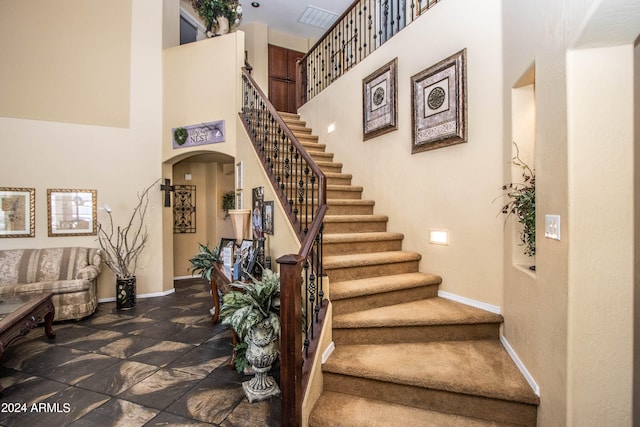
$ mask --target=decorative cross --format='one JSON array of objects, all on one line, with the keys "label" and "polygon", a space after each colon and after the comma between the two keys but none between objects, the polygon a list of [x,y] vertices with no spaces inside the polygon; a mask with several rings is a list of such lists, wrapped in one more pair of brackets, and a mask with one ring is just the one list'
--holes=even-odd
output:
[{"label": "decorative cross", "polygon": [[170,193],[174,190],[174,186],[170,185],[171,180],[169,179],[164,179],[164,184],[161,184],[161,191],[165,191],[164,198],[164,207],[169,207],[171,206],[170,197],[171,197]]}]

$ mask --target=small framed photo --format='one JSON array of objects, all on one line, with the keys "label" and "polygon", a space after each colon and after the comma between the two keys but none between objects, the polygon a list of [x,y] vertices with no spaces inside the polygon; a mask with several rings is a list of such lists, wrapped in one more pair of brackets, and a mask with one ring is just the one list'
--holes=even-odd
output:
[{"label": "small framed photo", "polygon": [[466,99],[466,48],[411,77],[412,95],[412,153],[416,153],[467,142],[467,135],[466,116],[467,112]]},{"label": "small framed photo", "polygon": [[366,140],[398,129],[397,128],[397,57],[368,76],[363,81],[363,139]]},{"label": "small framed photo", "polygon": [[234,252],[235,244],[235,239],[227,238],[222,238],[219,245],[218,262],[222,263],[226,267],[231,267],[233,263]]},{"label": "small framed photo", "polygon": [[4,238],[25,237],[35,237],[35,188],[20,188],[0,187],[0,237]]},{"label": "small framed photo", "polygon": [[48,226],[48,237],[97,235],[97,190],[61,189],[47,189],[47,196]]},{"label": "small framed photo", "polygon": [[240,256],[243,261],[244,265],[248,259],[253,251],[253,240],[244,239],[241,244],[239,249],[240,253]]},{"label": "small framed photo", "polygon": [[265,201],[263,208],[263,231],[265,234],[274,235],[274,201]]}]

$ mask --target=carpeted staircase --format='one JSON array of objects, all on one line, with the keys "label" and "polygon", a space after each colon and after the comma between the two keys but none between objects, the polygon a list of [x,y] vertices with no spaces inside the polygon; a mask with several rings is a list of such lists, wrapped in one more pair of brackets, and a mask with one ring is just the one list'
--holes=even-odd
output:
[{"label": "carpeted staircase", "polygon": [[328,211],[325,221],[324,248],[324,268],[330,280],[330,295],[333,308],[333,337],[335,349],[323,367],[323,393],[313,409],[309,421],[309,426],[501,426],[512,425],[535,426],[539,400],[499,341],[499,332],[502,316],[438,297],[440,276],[419,272],[420,254],[402,250],[403,234],[387,231],[387,216],[374,214],[374,202],[361,199],[362,187],[351,185],[351,175],[342,173],[342,164],[333,161],[333,157],[295,114],[281,113],[284,119],[327,176]]}]

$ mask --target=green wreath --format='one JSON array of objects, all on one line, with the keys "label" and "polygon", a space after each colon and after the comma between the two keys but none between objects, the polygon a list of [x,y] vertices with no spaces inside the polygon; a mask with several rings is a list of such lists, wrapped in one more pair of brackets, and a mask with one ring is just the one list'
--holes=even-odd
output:
[{"label": "green wreath", "polygon": [[182,146],[186,141],[188,136],[188,133],[186,129],[182,127],[181,127],[174,129],[174,139],[178,145]]}]

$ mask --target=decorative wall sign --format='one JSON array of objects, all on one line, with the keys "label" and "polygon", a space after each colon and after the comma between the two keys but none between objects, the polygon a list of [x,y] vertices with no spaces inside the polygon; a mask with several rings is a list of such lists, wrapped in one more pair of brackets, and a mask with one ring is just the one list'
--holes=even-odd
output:
[{"label": "decorative wall sign", "polygon": [[47,196],[48,226],[48,237],[97,235],[97,190],[59,189],[47,189]]},{"label": "decorative wall sign", "polygon": [[363,80],[363,139],[366,140],[392,131],[397,129],[397,58],[380,68]]},{"label": "decorative wall sign", "polygon": [[420,152],[466,142],[466,49],[463,50],[424,70],[411,78],[412,92],[412,153]]},{"label": "decorative wall sign", "polygon": [[211,122],[175,128],[172,129],[173,149],[224,142],[225,140],[225,124],[224,120]]},{"label": "decorative wall sign", "polygon": [[35,237],[35,188],[18,188],[0,187],[0,237]]},{"label": "decorative wall sign", "polygon": [[196,233],[196,185],[174,185],[174,206],[173,210],[174,220],[174,233],[178,234],[187,233]]}]

